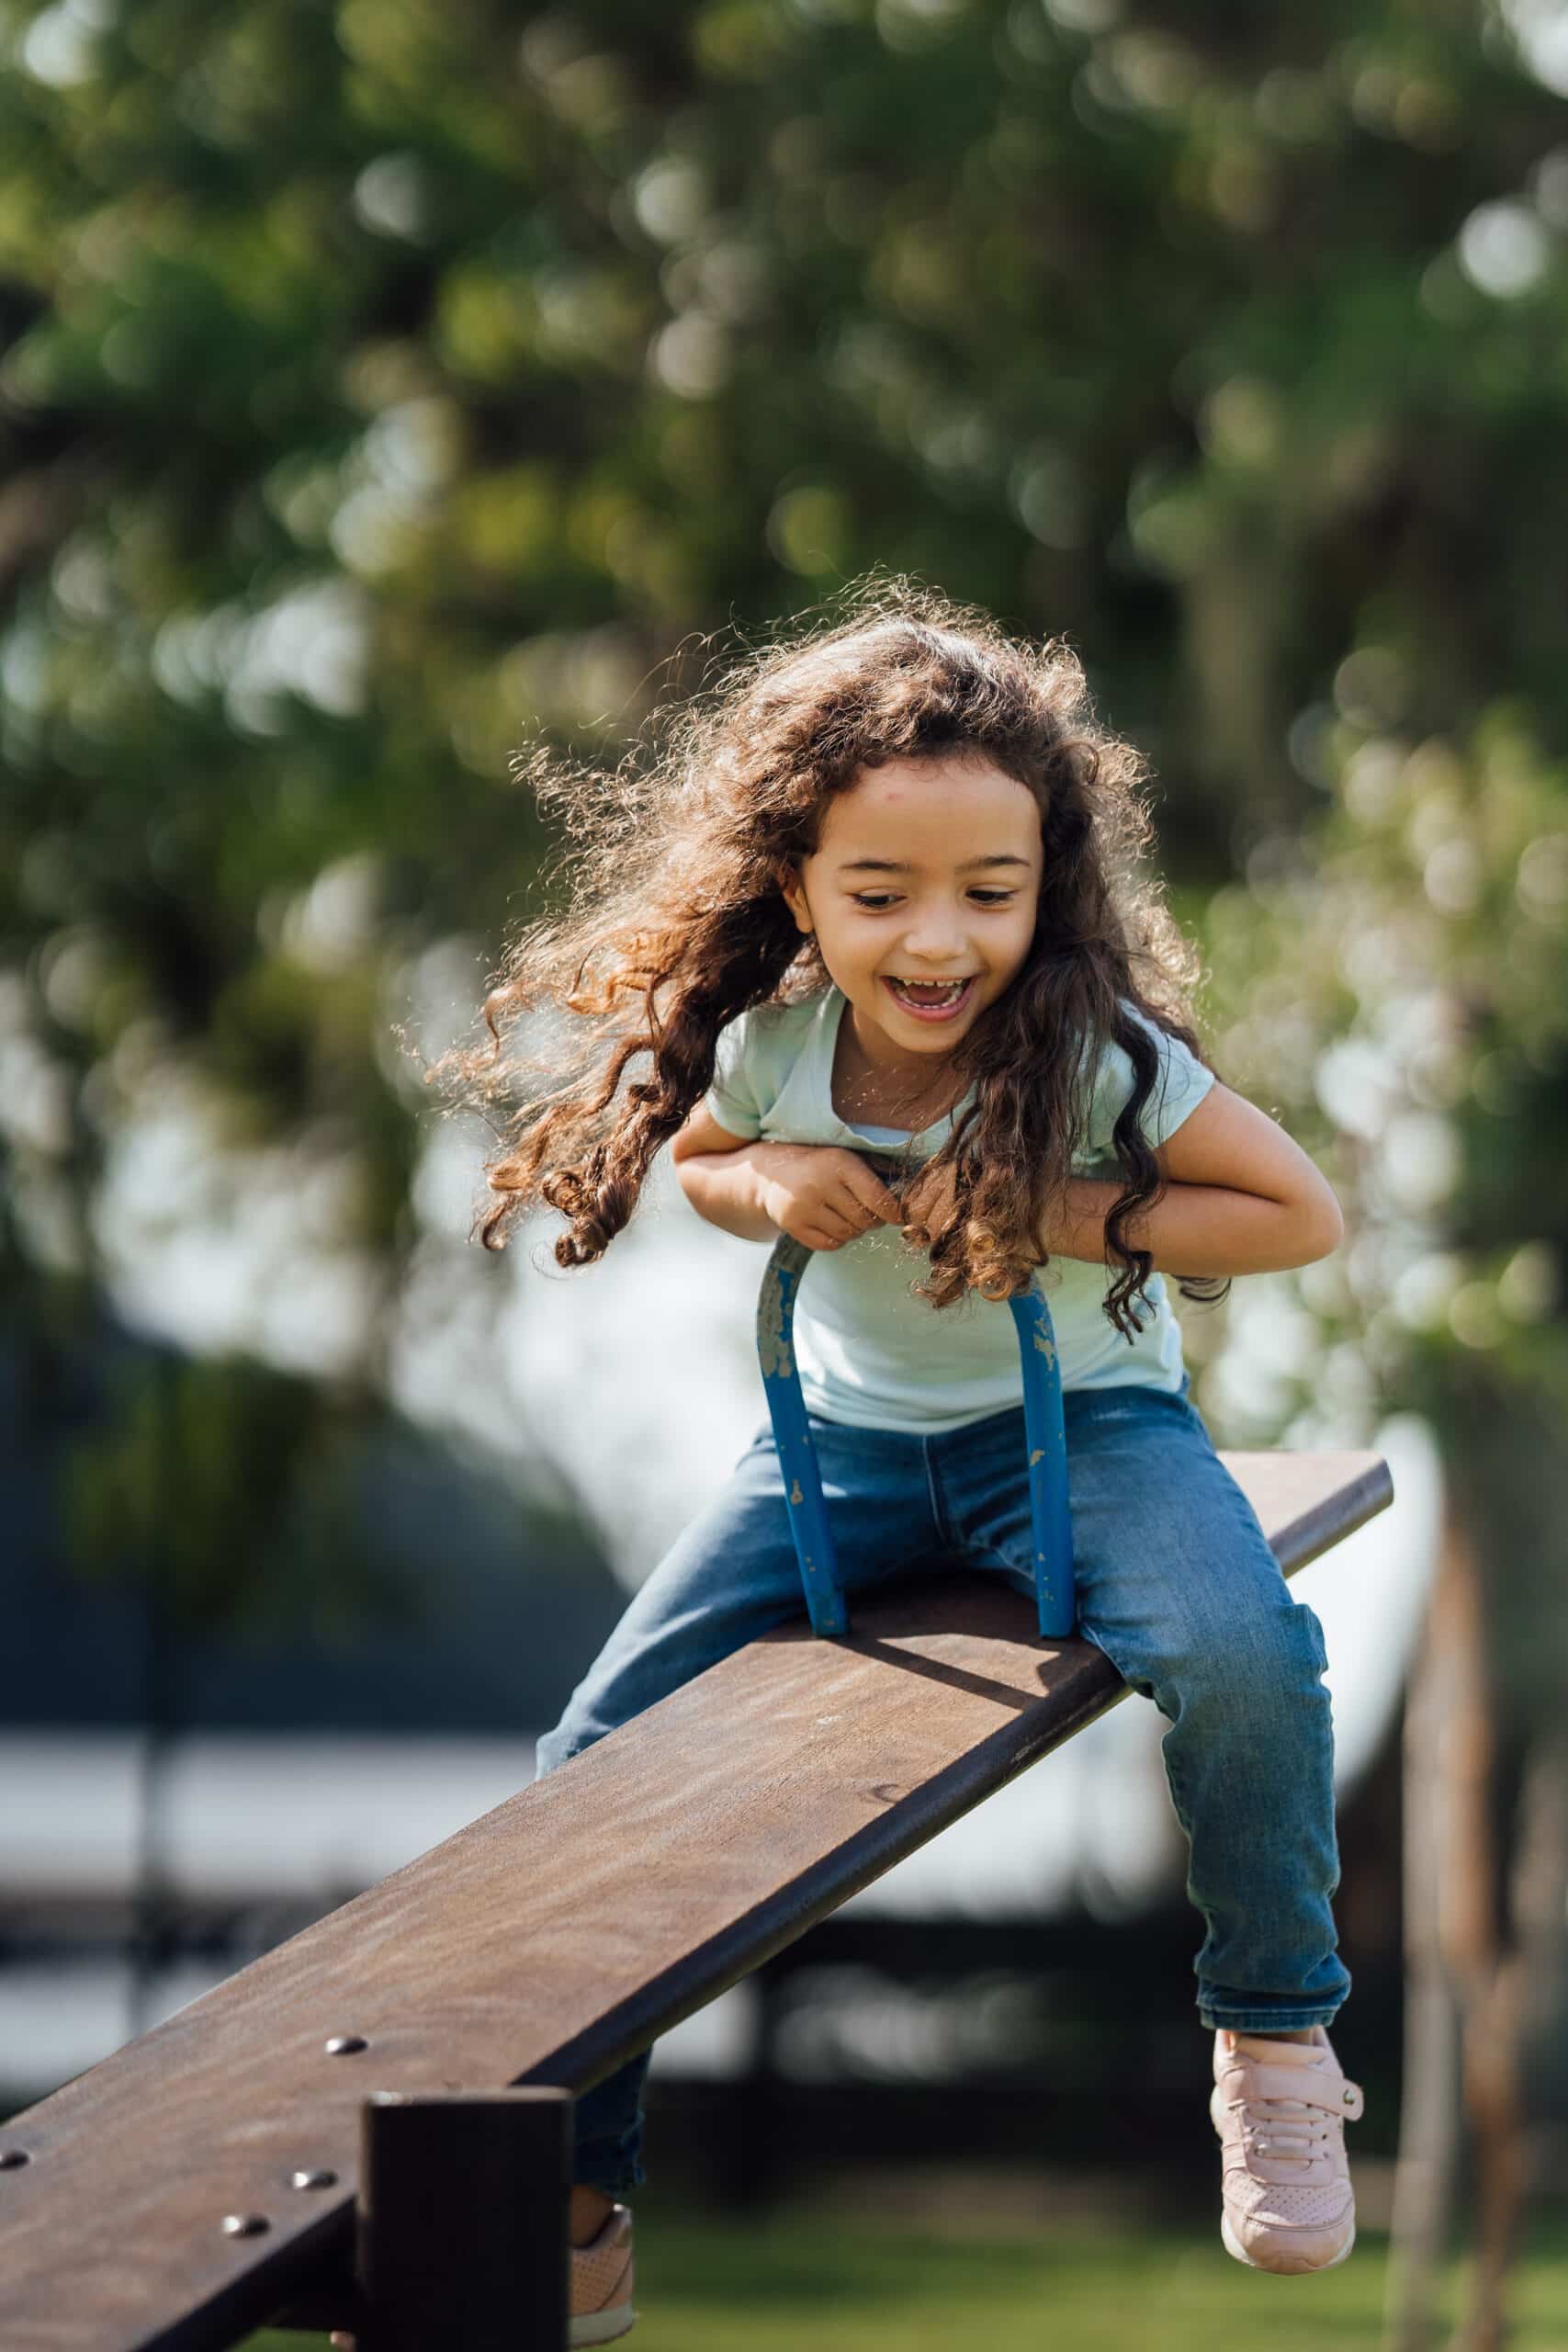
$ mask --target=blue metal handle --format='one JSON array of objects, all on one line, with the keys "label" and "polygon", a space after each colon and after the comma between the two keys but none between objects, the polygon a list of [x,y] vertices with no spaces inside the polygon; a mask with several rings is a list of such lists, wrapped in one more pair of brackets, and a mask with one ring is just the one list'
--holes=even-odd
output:
[{"label": "blue metal handle", "polygon": [[[813,1633],[823,1637],[847,1634],[847,1614],[816,1455],[795,1358],[793,1327],[795,1297],[804,1269],[815,1253],[808,1245],[782,1234],[764,1270],[757,1313],[757,1343],[764,1387],[784,1483],[786,1503]],[[1065,1639],[1074,1629],[1076,1599],[1064,1415],[1057,1350],[1048,1305],[1036,1282],[1028,1293],[1009,1300],[1020,1340],[1039,1631],[1044,1639]]]}]

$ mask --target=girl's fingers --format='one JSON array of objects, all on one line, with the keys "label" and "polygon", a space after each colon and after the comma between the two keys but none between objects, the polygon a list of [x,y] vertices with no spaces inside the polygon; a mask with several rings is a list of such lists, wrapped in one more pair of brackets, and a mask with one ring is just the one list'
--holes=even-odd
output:
[{"label": "girl's fingers", "polygon": [[876,1213],[873,1205],[858,1195],[851,1195],[842,1206],[835,1204],[826,1212],[829,1216],[841,1218],[847,1232],[855,1238],[866,1230],[870,1224],[875,1221]]},{"label": "girl's fingers", "polygon": [[881,1221],[899,1221],[903,1213],[897,1199],[885,1184],[874,1183],[873,1191],[867,1195],[857,1192],[853,1196],[855,1207],[867,1222]]}]

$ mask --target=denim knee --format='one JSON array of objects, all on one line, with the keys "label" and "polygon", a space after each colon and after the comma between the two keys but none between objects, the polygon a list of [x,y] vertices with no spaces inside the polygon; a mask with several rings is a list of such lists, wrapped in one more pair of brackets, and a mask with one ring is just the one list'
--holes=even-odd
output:
[{"label": "denim knee", "polygon": [[1221,1627],[1213,1626],[1160,1666],[1153,1693],[1174,1722],[1199,1713],[1213,1724],[1278,1737],[1293,1707],[1304,1702],[1314,1712],[1328,1701],[1322,1679],[1328,1666],[1321,1623],[1312,1608],[1281,1594],[1279,1605]]}]

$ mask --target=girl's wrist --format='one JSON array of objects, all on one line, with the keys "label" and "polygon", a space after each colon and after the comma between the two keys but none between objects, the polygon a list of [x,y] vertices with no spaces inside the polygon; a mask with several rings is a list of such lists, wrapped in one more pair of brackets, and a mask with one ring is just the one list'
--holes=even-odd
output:
[{"label": "girl's wrist", "polygon": [[732,1152],[692,1155],[678,1164],[678,1182],[692,1205],[704,1219],[740,1238],[772,1241],[779,1230],[763,1205],[768,1159],[781,1148],[757,1139]]}]

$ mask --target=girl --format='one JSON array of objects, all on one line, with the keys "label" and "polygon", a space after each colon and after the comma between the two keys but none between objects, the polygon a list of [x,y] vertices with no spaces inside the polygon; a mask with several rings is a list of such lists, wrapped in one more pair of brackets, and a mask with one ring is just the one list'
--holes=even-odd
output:
[{"label": "girl", "polygon": [[[1360,2110],[1325,2033],[1348,1990],[1330,1905],[1338,1880],[1325,1652],[1314,1611],[1292,1600],[1256,1517],[1193,1408],[1165,1273],[1191,1296],[1224,1295],[1226,1275],[1308,1263],[1338,1246],[1343,1226],[1329,1185],[1279,1125],[1217,1080],[1187,1018],[1194,958],[1133,858],[1150,834],[1139,754],[1095,721],[1079,662],[1059,639],[1034,652],[980,614],[900,583],[858,591],[839,624],[758,652],[683,717],[649,775],[610,787],[533,763],[539,797],[563,797],[584,847],[569,914],[526,930],[485,1008],[497,1054],[457,1057],[483,1093],[499,1084],[500,1015],[562,1005],[577,1021],[532,1065],[550,1077],[490,1166],[485,1245],[541,1198],[569,1220],[553,1250],[564,1267],[594,1261],[628,1219],[653,1156],[666,1142],[696,1214],[763,1244],[786,1232],[819,1252],[795,1304],[796,1360],[848,1589],[955,1555],[1033,1594],[1021,1368],[1008,1298],[1045,1272],[1063,1385],[1080,1630],[1170,1722],[1162,1748],[1206,1935],[1195,1960],[1198,2021],[1213,2035],[1213,2120],[1222,2143],[1222,2241],[1236,2259],[1274,2271],[1318,2270],[1344,2258],[1355,2233],[1342,2122]],[[645,1581],[537,1754],[541,1776],[804,1605],[771,1425],[764,1420],[722,1488]],[[632,2325],[629,2191],[639,2187],[644,2052],[576,2103],[572,2343],[605,2343]],[[894,1152],[895,1186],[868,1163]],[[634,1055],[648,1073],[619,1091]]]}]

